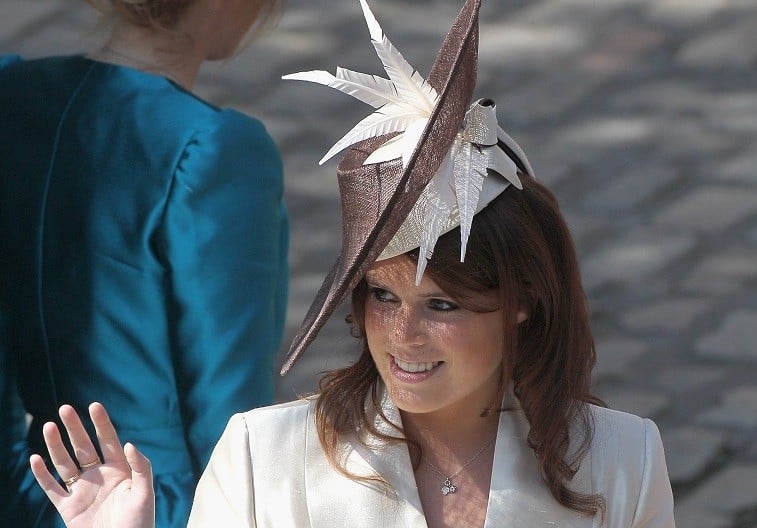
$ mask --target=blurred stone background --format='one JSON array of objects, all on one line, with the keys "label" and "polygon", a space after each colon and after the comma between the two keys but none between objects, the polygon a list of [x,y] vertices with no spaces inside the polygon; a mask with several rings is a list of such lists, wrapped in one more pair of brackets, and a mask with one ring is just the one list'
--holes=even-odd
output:
[{"label": "blurred stone background", "polygon": [[[539,177],[557,194],[578,245],[599,355],[595,378],[596,392],[613,407],[653,418],[661,428],[676,499],[679,528],[749,528],[757,524],[757,0],[485,0],[482,13],[478,95],[496,99],[501,125],[523,145]],[[325,88],[280,80],[281,74],[310,69],[334,70],[337,65],[376,74],[384,73],[369,41],[357,0],[291,0],[276,30],[247,46],[235,59],[204,67],[196,91],[216,104],[234,107],[263,119],[280,145],[286,166],[286,190],[292,218],[290,310],[285,341],[287,345],[336,255],[340,235],[335,160],[320,168],[316,162],[327,149],[370,110],[365,105]],[[104,35],[96,14],[81,0],[0,0],[0,53],[18,53],[26,57],[83,52],[97,48]],[[373,0],[371,4],[386,33],[412,64],[425,74],[461,2],[457,0]],[[315,390],[316,373],[344,364],[355,352],[340,310],[289,376],[279,381],[278,398],[284,400]]]}]

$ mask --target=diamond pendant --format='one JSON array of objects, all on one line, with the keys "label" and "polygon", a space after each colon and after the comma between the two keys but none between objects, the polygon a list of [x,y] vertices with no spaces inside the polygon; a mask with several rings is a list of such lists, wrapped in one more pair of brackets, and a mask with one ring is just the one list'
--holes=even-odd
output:
[{"label": "diamond pendant", "polygon": [[450,478],[446,478],[444,482],[444,486],[441,489],[441,493],[445,496],[449,494],[454,493],[457,491],[457,487],[451,482]]}]

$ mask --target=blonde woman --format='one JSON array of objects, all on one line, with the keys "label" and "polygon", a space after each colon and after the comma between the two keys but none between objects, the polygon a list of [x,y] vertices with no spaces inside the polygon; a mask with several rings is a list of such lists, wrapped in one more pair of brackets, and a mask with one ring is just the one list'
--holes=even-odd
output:
[{"label": "blonde woman", "polygon": [[[115,422],[122,434],[142,447],[153,461],[159,527],[185,526],[194,489],[230,414],[273,401],[273,359],[281,339],[287,293],[287,215],[283,199],[282,165],[276,147],[260,121],[200,99],[191,92],[201,63],[230,57],[251,28],[262,29],[280,9],[277,0],[111,0],[97,3],[114,22],[112,34],[102,47],[85,56],[60,56],[28,61],[8,56],[0,58],[0,280],[0,334],[10,367],[1,376],[15,375],[23,406],[32,419],[27,435],[12,445],[10,457],[3,459],[0,494],[8,504],[0,514],[3,526],[48,527],[62,524],[36,485],[27,463],[29,452],[45,452],[41,425],[55,418],[61,403],[83,406],[94,399],[102,401],[117,414]],[[94,460],[81,461],[85,470]]]}]

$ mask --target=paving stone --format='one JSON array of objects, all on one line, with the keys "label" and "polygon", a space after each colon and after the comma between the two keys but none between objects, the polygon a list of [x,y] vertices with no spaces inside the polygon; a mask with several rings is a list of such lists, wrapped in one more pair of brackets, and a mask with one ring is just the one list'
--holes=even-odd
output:
[{"label": "paving stone", "polygon": [[705,483],[692,494],[687,496],[682,506],[689,510],[706,512],[718,515],[734,515],[740,511],[757,506],[757,464],[735,464],[726,468]]},{"label": "paving stone", "polygon": [[711,104],[702,109],[709,120],[712,127],[727,132],[734,132],[745,133],[753,136],[757,129],[757,121],[753,118],[757,113],[757,93],[753,90],[728,92],[725,96],[713,100]]},{"label": "paving stone", "polygon": [[[3,15],[0,19],[0,42],[8,41],[17,42],[23,29],[39,25],[41,21],[48,20],[61,12],[60,2],[55,2],[48,0],[37,0],[33,2],[19,2],[16,0],[6,0],[1,3]],[[6,49],[2,52],[5,53]]]},{"label": "paving stone", "polygon": [[[675,115],[655,120],[652,141],[656,144],[662,158],[670,163],[680,163],[683,158],[689,164],[695,161],[703,163],[715,158],[727,156],[732,150],[737,133],[730,136],[700,118],[683,115]],[[709,181],[708,175],[704,175],[704,181]]]},{"label": "paving stone", "polygon": [[[485,68],[489,64],[500,69],[503,65],[526,67],[530,69],[537,69],[547,67],[579,53],[589,45],[588,35],[577,26],[572,27],[559,22],[552,24],[521,24],[516,20],[482,22],[480,30],[481,34],[479,52],[481,57],[480,68]],[[509,50],[505,55],[502,50]]]},{"label": "paving stone", "polygon": [[678,55],[680,61],[689,66],[750,68],[757,59],[757,47],[751,45],[753,36],[757,30],[757,26],[754,21],[747,18],[742,24],[725,27],[702,34],[693,39],[681,49]]},{"label": "paving stone", "polygon": [[746,183],[753,182],[757,182],[757,142],[750,145],[741,153],[730,157],[723,163],[719,163],[712,168],[712,174],[719,178],[724,180],[739,181]]},{"label": "paving stone", "polygon": [[701,424],[711,426],[730,427],[748,430],[752,429],[757,430],[757,386],[745,386],[728,390],[723,401],[716,407],[698,414],[696,421]]},{"label": "paving stone", "polygon": [[626,170],[614,174],[604,186],[590,193],[584,201],[584,205],[594,210],[606,212],[610,212],[614,215],[637,208],[645,201],[659,193],[661,189],[670,185],[677,175],[674,170],[662,166],[658,163],[654,165],[635,165]]},{"label": "paving stone", "polygon": [[715,98],[720,96],[717,92],[700,83],[695,84],[684,78],[662,79],[655,77],[643,80],[632,90],[625,90],[609,93],[608,98],[611,108],[616,111],[631,112],[635,111],[658,112],[661,119],[668,118],[673,115],[698,114]]},{"label": "paving stone", "polygon": [[[548,121],[557,126],[556,120],[561,116],[585,100],[591,97],[601,84],[599,80],[576,70],[560,70],[548,75],[540,76],[511,89],[497,97],[498,111],[516,122],[529,122]],[[546,145],[546,151],[555,146],[552,142]],[[561,131],[559,137],[563,137],[567,134]]]},{"label": "paving stone", "polygon": [[[571,167],[562,160],[558,162],[541,157],[530,161],[538,179],[543,182],[550,188],[554,189],[558,183],[565,180],[570,177]],[[520,134],[517,138],[518,142],[524,150],[529,147],[528,142],[523,139]],[[562,206],[569,205],[561,200]],[[535,150],[536,145],[534,144],[531,150]]]},{"label": "paving stone", "polygon": [[643,58],[653,50],[664,46],[666,39],[666,35],[656,27],[646,26],[644,27],[627,27],[608,33],[603,42],[597,42],[590,51],[580,60],[579,65],[582,70],[606,76],[623,72],[627,73],[638,66]]},{"label": "paving stone", "polygon": [[[342,306],[333,315],[323,328],[314,342],[286,376],[277,378],[276,395],[276,401],[290,401],[299,395],[317,393],[317,386],[321,373],[344,366],[355,360],[359,354],[357,340],[350,336],[348,325],[344,322],[344,318],[347,313],[346,307]],[[289,344],[294,336],[294,331],[301,322],[301,317],[292,329],[287,332],[284,343]],[[288,348],[284,345],[280,351],[277,365],[281,364]]]},{"label": "paving stone", "polygon": [[709,466],[719,451],[725,440],[725,434],[721,431],[690,427],[683,427],[674,430],[661,432],[665,449],[665,455],[670,479],[674,484],[689,481],[698,476],[703,470]]},{"label": "paving stone", "polygon": [[[596,216],[577,211],[569,207],[563,208],[563,212],[565,219],[575,243],[579,250],[585,247],[586,240],[593,237],[607,229],[607,222],[600,220]],[[568,200],[560,200],[564,203]]]},{"label": "paving stone", "polygon": [[285,160],[286,190],[293,193],[299,192],[307,195],[309,199],[314,198],[325,201],[329,201],[332,209],[336,208],[333,220],[335,224],[339,223],[339,212],[340,204],[337,191],[335,191],[336,175],[333,166],[319,166],[316,160],[317,154],[311,151],[300,151],[300,155],[294,154],[291,160]]},{"label": "paving stone", "polygon": [[752,215],[757,214],[757,191],[746,188],[729,188],[709,186],[691,190],[662,210],[655,220],[659,224],[680,229],[689,233],[693,230],[709,234],[720,232]]},{"label": "paving stone", "polygon": [[688,25],[694,23],[706,21],[708,18],[721,12],[727,8],[733,3],[729,0],[698,0],[696,3],[689,0],[657,0],[656,2],[648,3],[646,7],[648,14],[654,19],[668,23],[683,24]]},{"label": "paving stone", "polygon": [[607,403],[610,408],[634,414],[642,417],[653,418],[667,407],[670,401],[669,397],[664,392],[647,389],[622,387],[614,385],[600,384],[596,389],[597,394],[601,399]]},{"label": "paving stone", "polygon": [[652,329],[663,332],[679,332],[688,328],[695,319],[704,314],[708,306],[708,301],[702,298],[679,298],[663,299],[645,303],[625,312],[621,317],[622,322],[631,329]]},{"label": "paving stone", "polygon": [[684,506],[676,506],[674,514],[677,527],[684,528],[731,528],[733,526],[729,517],[725,515],[712,513],[713,512],[703,511],[703,506],[699,504],[687,504]]},{"label": "paving stone", "polygon": [[611,241],[601,247],[584,260],[583,273],[585,283],[591,288],[599,283],[609,281],[638,281],[651,274],[658,271],[691,248],[693,241],[692,236],[681,234],[669,234],[662,232],[654,232],[647,230],[637,230],[626,236]]},{"label": "paving stone", "polygon": [[701,339],[696,345],[698,356],[713,359],[722,359],[734,361],[757,361],[757,310],[739,310],[728,315],[719,329]]},{"label": "paving stone", "polygon": [[757,260],[757,249],[753,250],[746,248],[730,248],[720,251],[712,251],[708,257],[701,263],[693,266],[693,270],[686,276],[683,284],[686,290],[699,295],[704,294],[709,294],[713,296],[728,295],[745,291],[746,285],[757,278],[757,268],[755,264]]},{"label": "paving stone", "polygon": [[[616,8],[637,0],[610,0],[600,3],[594,3],[578,0],[538,1],[524,2],[524,7],[513,18],[515,22],[527,25],[554,22],[570,23],[575,24],[575,15],[579,14],[578,18],[589,24],[597,24],[602,21],[606,21]],[[611,8],[606,10],[601,8],[604,6]],[[500,3],[505,6],[508,4]]]},{"label": "paving stone", "polygon": [[611,146],[617,149],[617,145],[623,145],[625,149],[630,145],[648,140],[652,137],[654,126],[651,120],[645,117],[636,116],[622,117],[591,116],[582,123],[577,124],[562,131],[562,141],[574,147],[589,148],[605,148]]},{"label": "paving stone", "polygon": [[595,380],[599,380],[605,377],[619,377],[625,374],[632,363],[648,352],[648,346],[643,341],[617,338],[619,339],[602,340],[598,340],[595,346],[597,355],[597,362],[593,374]]},{"label": "paving stone", "polygon": [[[12,51],[19,53],[26,58],[34,58],[50,54],[61,55],[87,52],[100,46],[104,36],[102,32],[98,30],[101,17],[98,12],[85,4],[70,1],[58,2],[47,0],[41,0],[38,18],[28,20],[28,25],[17,25],[9,36],[13,41]],[[37,0],[24,3],[37,4]],[[4,40],[0,32],[0,44]],[[11,0],[14,4],[20,2]],[[6,44],[3,49],[8,49]]]},{"label": "paving stone", "polygon": [[728,375],[727,369],[718,365],[709,365],[705,366],[688,364],[679,364],[672,367],[665,367],[656,371],[654,375],[655,382],[659,389],[670,393],[687,392],[700,389],[710,390],[714,387],[723,387]]}]

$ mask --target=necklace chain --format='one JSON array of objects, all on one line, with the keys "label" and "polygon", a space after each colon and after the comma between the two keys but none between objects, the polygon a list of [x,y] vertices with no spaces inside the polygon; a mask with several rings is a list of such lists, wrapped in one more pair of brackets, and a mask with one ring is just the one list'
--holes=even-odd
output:
[{"label": "necklace chain", "polygon": [[444,479],[444,483],[440,491],[445,496],[449,494],[454,493],[458,490],[457,486],[453,484],[451,480],[459,474],[482,454],[494,441],[497,435],[495,434],[492,438],[487,441],[477,452],[456,471],[450,475],[446,475],[441,471],[422,453],[421,454],[422,459],[440,476]]}]

